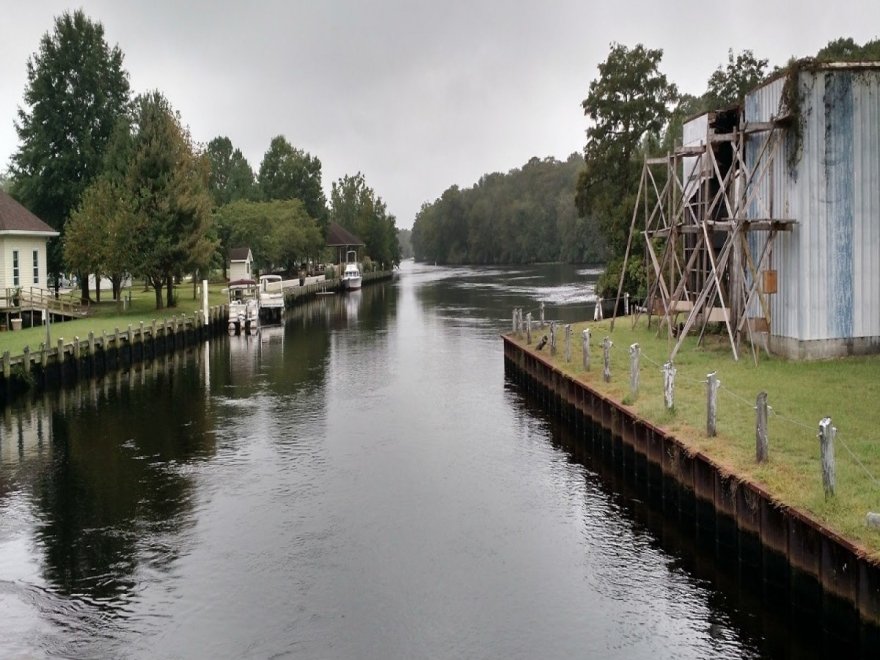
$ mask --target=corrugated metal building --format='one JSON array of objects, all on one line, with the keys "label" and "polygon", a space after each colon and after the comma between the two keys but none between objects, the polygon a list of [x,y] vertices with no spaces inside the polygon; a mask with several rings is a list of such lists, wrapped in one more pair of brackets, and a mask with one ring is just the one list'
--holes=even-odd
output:
[{"label": "corrugated metal building", "polygon": [[[778,292],[771,296],[770,347],[774,352],[793,357],[827,357],[880,351],[880,63],[859,64],[829,64],[806,68],[799,71],[800,108],[785,130],[783,157],[774,160],[762,197],[770,200],[770,217],[795,218],[796,226],[776,239],[770,266],[777,272]],[[745,124],[775,121],[789,112],[781,102],[785,80],[782,76],[746,94],[743,111]],[[750,167],[759,156],[757,139],[748,139],[744,153]],[[753,254],[759,252],[765,237],[759,233],[748,235]],[[766,217],[767,209],[747,207],[748,217]],[[801,128],[800,145],[796,136],[798,121]]]}]

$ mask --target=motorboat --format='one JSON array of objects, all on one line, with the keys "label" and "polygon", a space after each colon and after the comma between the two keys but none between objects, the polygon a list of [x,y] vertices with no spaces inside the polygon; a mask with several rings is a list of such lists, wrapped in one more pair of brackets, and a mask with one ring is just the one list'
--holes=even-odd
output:
[{"label": "motorboat", "polygon": [[228,288],[229,303],[228,308],[228,331],[229,335],[245,333],[256,333],[259,328],[259,305],[257,283],[251,279],[241,279],[230,282]]},{"label": "motorboat", "polygon": [[345,290],[353,290],[360,289],[362,285],[362,276],[359,265],[356,260],[350,260],[351,255],[356,255],[356,251],[348,251],[347,258],[342,275],[342,288]]},{"label": "motorboat", "polygon": [[267,322],[279,323],[284,309],[284,298],[282,278],[277,275],[264,275],[260,277],[258,294],[259,310],[260,319]]}]

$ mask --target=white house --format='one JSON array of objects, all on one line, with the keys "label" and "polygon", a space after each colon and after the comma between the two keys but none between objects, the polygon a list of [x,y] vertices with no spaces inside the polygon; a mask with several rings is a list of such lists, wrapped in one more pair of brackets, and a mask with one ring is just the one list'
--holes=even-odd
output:
[{"label": "white house", "polygon": [[253,279],[252,270],[253,257],[250,249],[246,247],[238,247],[229,249],[229,280],[234,281],[246,279]]},{"label": "white house", "polygon": [[50,238],[56,237],[60,234],[32,213],[6,193],[0,190],[0,291],[19,287],[23,289],[33,288],[47,289],[47,243]]}]

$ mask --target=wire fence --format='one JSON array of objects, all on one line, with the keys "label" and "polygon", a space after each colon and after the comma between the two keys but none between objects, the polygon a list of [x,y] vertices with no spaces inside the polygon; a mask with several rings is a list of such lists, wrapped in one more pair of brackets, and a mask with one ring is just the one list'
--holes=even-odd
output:
[{"label": "wire fence", "polygon": [[[841,435],[835,435],[835,443],[840,445],[845,451],[847,455],[876,488],[880,489],[880,480],[849,445]],[[768,414],[773,418],[814,435],[818,435],[819,426],[818,422],[809,423],[778,412],[779,404],[775,407],[767,405]],[[726,395],[732,401],[753,411],[757,409],[757,402],[733,390],[721,382],[717,388]],[[664,371],[669,362],[665,360],[661,362],[653,358],[639,346],[639,361],[643,360],[659,370]],[[676,378],[693,385],[704,385],[708,382],[706,378],[695,378],[677,368]],[[554,323],[557,330],[564,328],[563,322],[559,320],[544,319],[544,326]],[[880,446],[880,439],[870,439],[863,443],[872,446]],[[530,312],[519,312],[522,314],[540,312],[540,307]],[[597,350],[601,354],[601,343]],[[639,370],[646,368],[640,364]],[[565,354],[569,354],[567,349]],[[578,344],[581,342],[572,342]]]}]

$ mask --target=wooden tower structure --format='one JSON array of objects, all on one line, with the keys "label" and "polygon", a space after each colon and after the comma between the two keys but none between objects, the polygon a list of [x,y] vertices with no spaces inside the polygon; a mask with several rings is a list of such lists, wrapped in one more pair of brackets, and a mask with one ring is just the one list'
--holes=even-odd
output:
[{"label": "wooden tower structure", "polygon": [[697,116],[685,124],[683,145],[668,155],[644,160],[637,200],[633,213],[617,297],[619,305],[627,263],[637,244],[644,249],[649,289],[644,307],[638,308],[633,322],[643,312],[659,318],[658,333],[665,329],[671,339],[676,339],[668,359],[672,362],[689,332],[699,331],[701,343],[709,324],[723,324],[735,359],[745,336],[757,361],[756,340],[770,332],[772,322],[768,297],[776,292],[776,272],[772,266],[773,244],[778,233],[791,230],[796,220],[782,217],[774,203],[774,162],[785,157],[786,118],[764,123],[746,123],[738,106]]}]

